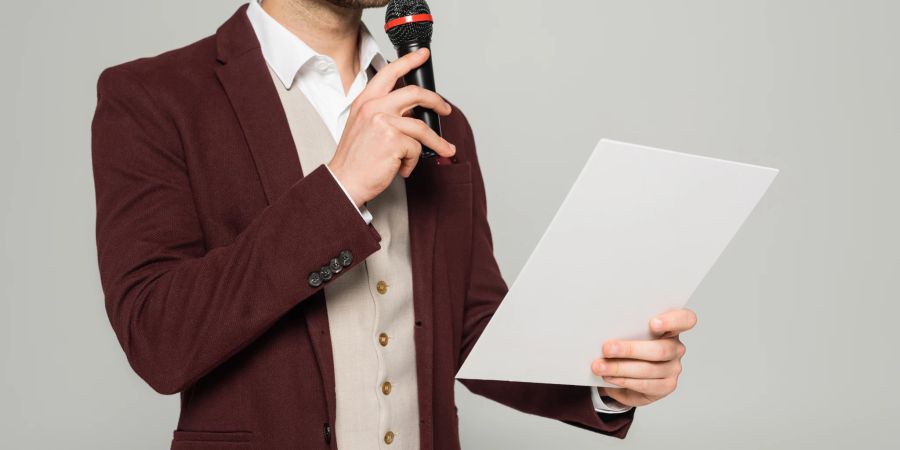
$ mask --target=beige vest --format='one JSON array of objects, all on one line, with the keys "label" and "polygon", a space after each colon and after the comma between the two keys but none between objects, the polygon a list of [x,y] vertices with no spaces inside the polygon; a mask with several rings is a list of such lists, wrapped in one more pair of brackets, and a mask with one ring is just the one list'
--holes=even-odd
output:
[{"label": "beige vest", "polygon": [[[386,449],[419,449],[419,422],[415,355],[412,277],[406,193],[404,179],[398,176],[384,192],[366,205],[374,218],[372,223],[382,237],[380,250],[371,255],[363,262],[326,285],[324,289],[333,352],[336,398],[335,437],[340,448],[347,450]],[[317,112],[300,90],[295,87],[287,91],[272,71],[272,78],[282,102],[305,175],[331,159],[336,149],[336,143]],[[346,198],[337,198],[333,201],[351,201]]]}]

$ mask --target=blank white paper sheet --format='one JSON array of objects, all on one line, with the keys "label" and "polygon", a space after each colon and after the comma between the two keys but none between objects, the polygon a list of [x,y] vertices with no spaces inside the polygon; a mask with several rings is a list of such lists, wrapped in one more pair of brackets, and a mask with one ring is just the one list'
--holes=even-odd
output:
[{"label": "blank white paper sheet", "polygon": [[648,321],[659,313],[683,307],[773,181],[779,171],[769,168],[618,142],[604,139],[599,142],[526,264],[457,375],[457,378],[532,382],[592,386],[609,386],[591,372],[591,362],[602,355],[602,343],[611,339],[649,339]]}]

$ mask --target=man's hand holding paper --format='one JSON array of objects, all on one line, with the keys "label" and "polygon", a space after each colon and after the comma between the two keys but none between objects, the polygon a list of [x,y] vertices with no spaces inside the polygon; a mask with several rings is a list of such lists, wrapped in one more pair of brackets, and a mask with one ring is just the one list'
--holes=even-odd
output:
[{"label": "man's hand holding paper", "polygon": [[683,308],[659,315],[649,322],[649,329],[656,338],[651,340],[611,340],[603,344],[603,357],[596,359],[592,366],[593,373],[620,388],[597,387],[601,396],[606,396],[624,405],[635,407],[650,404],[672,393],[677,387],[678,378],[682,371],[681,360],[687,349],[678,337],[682,333],[690,330],[697,324],[697,316],[693,311]]}]

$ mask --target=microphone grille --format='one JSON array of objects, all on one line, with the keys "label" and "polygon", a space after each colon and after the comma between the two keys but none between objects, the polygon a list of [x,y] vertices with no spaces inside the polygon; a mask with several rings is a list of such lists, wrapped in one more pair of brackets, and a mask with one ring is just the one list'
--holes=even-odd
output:
[{"label": "microphone grille", "polygon": [[[430,22],[412,22],[395,26],[387,30],[388,36],[392,43],[396,47],[410,43],[430,44],[434,25]],[[421,14],[431,14],[430,9],[425,0],[391,0],[387,5],[385,17],[385,23],[403,17]]]}]

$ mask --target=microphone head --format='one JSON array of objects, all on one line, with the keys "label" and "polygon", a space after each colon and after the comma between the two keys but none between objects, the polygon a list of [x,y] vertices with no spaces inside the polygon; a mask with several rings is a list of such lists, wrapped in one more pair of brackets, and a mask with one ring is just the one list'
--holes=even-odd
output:
[{"label": "microphone head", "polygon": [[386,24],[385,28],[390,40],[396,48],[412,44],[430,45],[433,29],[430,9],[425,0],[392,0],[387,4],[385,19]]}]

